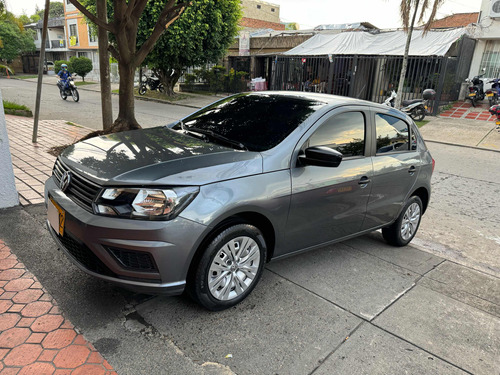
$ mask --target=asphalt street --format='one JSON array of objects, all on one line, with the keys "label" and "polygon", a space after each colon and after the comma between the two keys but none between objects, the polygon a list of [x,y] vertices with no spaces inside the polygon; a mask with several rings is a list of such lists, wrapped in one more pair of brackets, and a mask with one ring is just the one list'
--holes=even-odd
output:
[{"label": "asphalt street", "polygon": [[[101,105],[100,92],[79,89],[80,101],[76,103],[70,98],[65,101],[60,98],[58,87],[50,84],[42,84],[42,91],[40,120],[62,119],[95,129],[102,129]],[[195,111],[195,109],[181,106],[135,100],[135,112],[138,121],[144,128],[165,125],[181,118]],[[3,99],[27,106],[33,110],[35,106],[36,90],[36,83],[28,81],[15,79],[0,79],[0,88],[2,92]],[[116,118],[118,112],[118,95],[112,95],[113,109],[113,114]]]}]

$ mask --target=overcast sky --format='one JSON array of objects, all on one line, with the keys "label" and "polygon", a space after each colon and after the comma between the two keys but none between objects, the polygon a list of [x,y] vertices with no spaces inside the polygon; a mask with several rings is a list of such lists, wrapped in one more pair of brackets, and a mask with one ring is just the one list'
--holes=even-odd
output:
[{"label": "overcast sky", "polygon": [[[321,24],[331,24],[361,22],[369,22],[380,28],[391,28],[400,27],[399,12],[399,5],[401,0],[286,0],[268,0],[266,1],[280,5],[281,18],[283,22],[296,22],[300,24],[301,29],[312,28]],[[446,0],[438,12],[438,19],[454,13],[473,12],[479,11],[481,0]],[[7,8],[15,14],[19,15],[24,12],[29,15],[34,13],[35,5],[44,8],[45,0],[7,0]]]}]

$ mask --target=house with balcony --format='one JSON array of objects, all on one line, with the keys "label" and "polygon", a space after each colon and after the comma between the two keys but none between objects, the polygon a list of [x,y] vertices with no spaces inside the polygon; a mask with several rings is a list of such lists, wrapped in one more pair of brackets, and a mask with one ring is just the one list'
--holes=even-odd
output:
[{"label": "house with balcony", "polygon": [[[65,60],[69,59],[69,50],[67,41],[65,35],[65,18],[62,17],[48,19],[48,30],[45,48],[45,62],[50,61]],[[35,30],[34,36],[36,49],[36,53],[28,54],[22,56],[23,64],[23,71],[26,73],[36,73],[38,69],[38,62],[40,54],[42,35],[42,31],[43,21],[41,20],[36,23],[23,26],[26,28]]]}]

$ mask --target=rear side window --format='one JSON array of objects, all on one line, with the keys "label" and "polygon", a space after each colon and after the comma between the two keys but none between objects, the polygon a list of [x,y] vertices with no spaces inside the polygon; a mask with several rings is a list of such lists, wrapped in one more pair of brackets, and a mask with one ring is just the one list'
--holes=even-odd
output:
[{"label": "rear side window", "polygon": [[[390,152],[402,152],[410,150],[410,146],[409,137],[410,139],[409,125],[404,121],[396,117],[384,114],[376,114],[376,154],[382,154]],[[414,149],[416,148],[416,141],[414,147]]]},{"label": "rear side window", "polygon": [[335,115],[326,120],[312,136],[309,141],[309,147],[316,146],[326,146],[334,149],[342,153],[344,157],[363,156],[365,149],[365,118],[362,112],[347,112],[337,115]]}]

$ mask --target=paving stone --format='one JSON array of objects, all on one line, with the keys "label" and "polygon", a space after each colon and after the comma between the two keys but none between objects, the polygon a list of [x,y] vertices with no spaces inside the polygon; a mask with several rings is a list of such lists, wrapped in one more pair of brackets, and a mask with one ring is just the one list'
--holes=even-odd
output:
[{"label": "paving stone", "polygon": [[90,353],[90,350],[86,346],[76,345],[71,345],[59,351],[53,361],[56,367],[65,368],[76,368],[84,364]]},{"label": "paving stone", "polygon": [[18,292],[29,288],[34,282],[32,279],[20,278],[22,279],[18,279],[10,281],[3,288],[7,291],[11,291]]},{"label": "paving stone", "polygon": [[2,314],[6,312],[13,304],[10,300],[0,300],[0,314]]},{"label": "paving stone", "polygon": [[31,333],[29,329],[25,328],[20,328],[14,327],[0,333],[0,347],[5,348],[13,348],[25,342],[25,340],[29,337]]},{"label": "paving stone", "polygon": [[338,244],[270,263],[267,268],[287,279],[303,287],[365,319],[371,320],[402,294],[413,286],[419,276],[415,273],[342,244]]},{"label": "paving stone", "polygon": [[[23,367],[18,374],[19,375],[51,375],[53,374],[55,369],[53,365],[50,363],[48,363],[37,362],[30,365]],[[92,374],[87,374],[90,375]]]},{"label": "paving stone", "polygon": [[74,371],[73,370],[72,375],[86,375],[90,374],[95,375],[103,375],[107,372],[106,371],[101,365],[89,364],[85,364]]},{"label": "paving stone", "polygon": [[0,316],[0,332],[3,332],[15,326],[18,321],[19,321],[21,317],[17,314],[11,313],[2,313]]},{"label": "paving stone", "polygon": [[38,359],[38,361],[47,362],[51,362],[58,352],[58,350],[52,350],[44,349]]},{"label": "paving stone", "polygon": [[30,329],[34,332],[50,332],[60,327],[64,319],[61,315],[43,315],[35,320]]},{"label": "paving stone", "polygon": [[26,340],[26,343],[34,343],[38,344],[42,342],[42,341],[46,335],[46,333],[32,333],[30,337]]},{"label": "paving stone", "polygon": [[24,317],[20,319],[20,320],[17,324],[18,327],[30,327],[33,322],[34,322],[35,318],[26,318]]},{"label": "paving stone", "polygon": [[41,290],[37,289],[26,289],[28,290],[23,290],[19,292],[14,296],[12,300],[17,303],[23,303],[25,304],[30,303],[36,301],[41,297],[43,293]]},{"label": "paving stone", "polygon": [[398,374],[425,374],[456,375],[467,373],[447,363],[415,346],[408,343],[370,324],[365,323],[338,349],[315,371],[313,375],[334,375],[357,374],[377,375]]},{"label": "paving stone", "polygon": [[26,305],[24,309],[21,312],[24,317],[38,317],[45,314],[50,311],[51,307],[52,309],[52,304],[49,302],[36,301],[38,302],[33,302]]},{"label": "paving stone", "polygon": [[14,267],[18,262],[17,259],[7,258],[0,260],[0,270],[7,270]]},{"label": "paving stone", "polygon": [[7,269],[9,270],[1,271],[0,274],[0,280],[11,280],[16,279],[20,277],[24,274],[24,270],[22,269]]},{"label": "paving stone", "polygon": [[18,346],[11,350],[9,354],[5,358],[3,363],[7,366],[25,366],[30,364],[34,362],[38,357],[42,351],[41,346],[36,344],[23,344]]},{"label": "paving stone", "polygon": [[416,286],[387,310],[379,317],[375,319],[374,324],[464,369],[473,373],[487,375],[487,374],[498,375],[500,352],[500,319],[475,308],[444,295],[420,286]]},{"label": "paving stone", "polygon": [[61,349],[71,344],[76,335],[75,331],[70,329],[58,329],[58,330],[48,333],[46,337],[42,342],[42,346],[47,349]]}]

